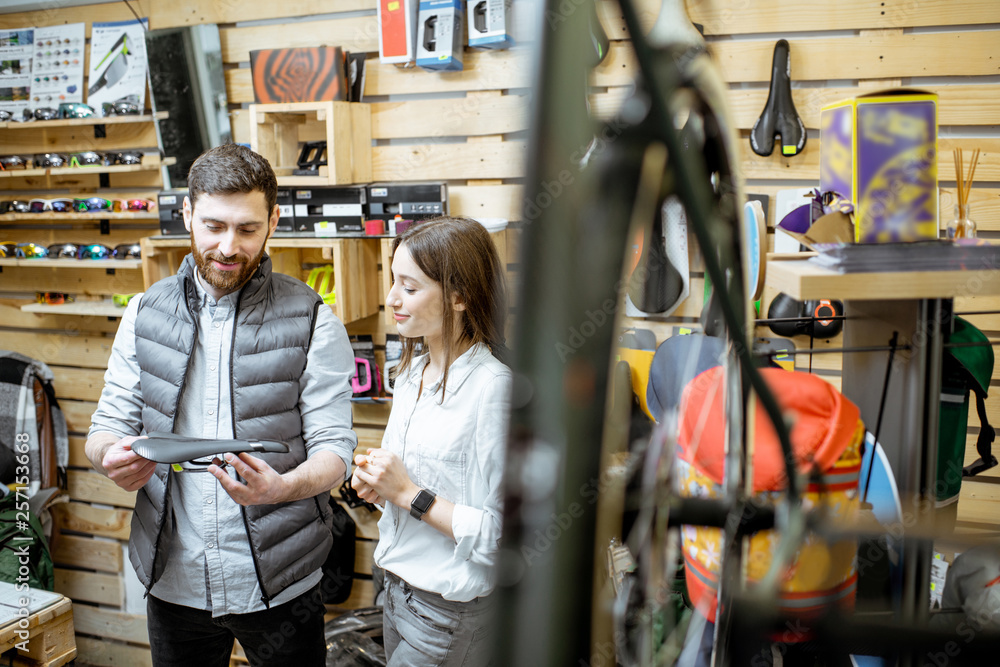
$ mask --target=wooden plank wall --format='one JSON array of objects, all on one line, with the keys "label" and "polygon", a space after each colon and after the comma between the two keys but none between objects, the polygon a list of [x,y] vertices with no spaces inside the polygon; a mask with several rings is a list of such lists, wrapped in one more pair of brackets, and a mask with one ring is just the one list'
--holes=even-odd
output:
[{"label": "wooden plank wall", "polygon": [[[926,0],[922,2],[850,0],[820,3],[786,0],[688,0],[689,13],[703,28],[729,87],[734,121],[741,132],[741,167],[750,191],[771,196],[769,228],[774,228],[774,196],[781,188],[814,186],[818,183],[819,109],[826,103],[882,87],[913,86],[935,90],[940,96],[941,206],[947,217],[955,200],[950,148],[983,149],[972,200],[979,229],[989,239],[1000,235],[1000,144],[994,128],[1000,124],[1000,30],[1000,4],[992,0]],[[252,0],[180,0],[170,3],[136,0],[131,3],[156,28],[215,22],[220,28],[235,140],[249,141],[246,105],[253,100],[248,57],[251,49],[328,45],[368,54],[365,98],[372,106],[374,180],[448,180],[453,213],[521,220],[532,53],[526,46],[498,52],[466,52],[464,72],[441,74],[378,64],[375,0],[299,0],[283,3]],[[121,546],[127,537],[132,499],[91,471],[82,454],[83,439],[99,390],[116,322],[102,319],[26,315],[5,301],[0,304],[0,344],[40,358],[55,367],[59,394],[73,430],[69,505],[57,510],[69,534],[56,548],[58,587],[74,599],[82,663],[148,665],[144,619],[124,612]],[[766,101],[773,43],[783,37],[791,43],[793,98],[810,134],[805,151],[796,157],[758,157],[749,150],[748,132]],[[612,41],[607,59],[592,75],[592,102],[596,115],[609,119],[627,93],[636,70],[620,12],[612,0],[598,0],[598,13]],[[131,15],[122,3],[63,8],[54,3],[52,9],[1,16],[4,27],[99,21],[130,19]],[[992,485],[970,482],[963,491],[962,520],[992,526],[1000,496]],[[661,341],[677,324],[692,326],[701,310],[702,275],[692,264],[692,297],[670,318],[629,322],[652,329]],[[387,411],[378,405],[355,411],[361,449],[378,445]],[[386,327],[384,316],[374,316],[350,326],[351,333],[370,333],[383,346]],[[830,381],[839,385],[840,359],[819,356],[813,365]],[[997,309],[1000,299],[972,297],[958,301],[958,310]],[[1000,316],[972,317],[992,337],[1000,337]],[[648,26],[656,16],[658,1],[640,0],[641,16]],[[990,399],[990,412],[1000,424],[1000,399]],[[370,519],[361,530],[374,539]],[[839,346],[838,338],[816,345]]]}]

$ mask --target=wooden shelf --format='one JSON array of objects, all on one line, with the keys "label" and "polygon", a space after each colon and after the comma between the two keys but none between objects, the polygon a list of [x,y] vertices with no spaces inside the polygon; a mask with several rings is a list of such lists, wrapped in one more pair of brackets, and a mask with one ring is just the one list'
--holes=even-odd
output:
[{"label": "wooden shelf", "polygon": [[170,166],[176,163],[176,158],[169,157],[161,160],[145,160],[142,164],[134,165],[92,166],[38,168],[15,170],[0,171],[0,178],[18,178],[36,176],[74,175],[86,174],[121,173],[159,170],[162,166]]},{"label": "wooden shelf", "polygon": [[[269,239],[266,246],[276,270],[299,277],[301,273],[301,250],[320,249],[324,260],[329,262],[333,267],[337,301],[330,306],[339,319],[345,324],[374,315],[379,309],[377,284],[379,247],[379,239],[354,236],[350,237],[278,237]],[[146,288],[161,279],[175,274],[183,257],[190,249],[190,236],[154,236],[141,239],[144,284]],[[274,254],[273,250],[284,250]]]},{"label": "wooden shelf", "polygon": [[90,117],[79,119],[59,119],[43,121],[39,120],[24,122],[8,121],[0,123],[0,129],[45,129],[59,127],[140,123],[147,123],[156,120],[163,120],[169,118],[169,113],[164,111],[153,114],[129,115],[101,117]]},{"label": "wooden shelf", "polygon": [[766,284],[796,299],[887,300],[951,298],[959,296],[971,296],[1000,295],[1000,270],[926,271],[872,273],[837,273],[804,260],[768,260],[766,267]]},{"label": "wooden shelf", "polygon": [[[39,213],[10,213],[0,214],[0,223],[18,221],[56,220],[63,221],[88,221],[97,222],[101,220],[159,220],[158,213],[154,211],[150,212],[89,212],[85,213],[79,212],[64,213],[49,211]],[[59,197],[50,197],[50,199],[59,199]]]},{"label": "wooden shelf", "polygon": [[113,301],[106,300],[104,301],[89,301],[65,303],[60,305],[52,305],[35,303],[22,305],[20,309],[25,312],[61,315],[93,316],[112,317],[121,318],[126,308],[115,305]]},{"label": "wooden shelf", "polygon": [[142,269],[142,259],[104,259],[100,260],[82,259],[60,259],[38,258],[33,259],[13,258],[1,258],[0,266],[35,267],[113,269]]}]

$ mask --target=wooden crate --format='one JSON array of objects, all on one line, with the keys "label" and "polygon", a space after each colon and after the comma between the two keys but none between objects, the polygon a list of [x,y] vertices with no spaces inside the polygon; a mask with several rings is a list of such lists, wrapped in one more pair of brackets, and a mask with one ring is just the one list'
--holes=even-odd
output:
[{"label": "wooden crate", "polygon": [[[54,604],[30,615],[28,619],[28,637],[27,652],[17,649],[14,664],[30,667],[57,667],[67,664],[77,656],[74,631],[72,604],[69,598],[63,598]],[[18,623],[14,622],[0,629],[0,652],[5,652],[14,648],[22,640],[15,632],[18,628]]]},{"label": "wooden crate", "polygon": [[[280,186],[316,186],[366,183],[372,181],[371,120],[369,105],[360,103],[326,101],[273,104],[250,104],[250,147],[266,158],[274,169]],[[327,165],[319,167],[318,175],[298,176],[294,174],[303,143],[311,141],[327,141]]]}]

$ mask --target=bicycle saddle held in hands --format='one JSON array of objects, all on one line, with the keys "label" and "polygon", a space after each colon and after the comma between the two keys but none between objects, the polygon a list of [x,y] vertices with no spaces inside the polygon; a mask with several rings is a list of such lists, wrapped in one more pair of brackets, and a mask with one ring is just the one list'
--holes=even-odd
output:
[{"label": "bicycle saddle held in hands", "polygon": [[[165,432],[150,432],[145,439],[136,440],[131,447],[132,451],[144,458],[159,463],[174,463],[191,462],[221,453],[230,452],[235,454],[244,453],[288,453],[288,445],[277,441],[192,438]],[[197,462],[197,464],[208,466],[210,462]]]}]

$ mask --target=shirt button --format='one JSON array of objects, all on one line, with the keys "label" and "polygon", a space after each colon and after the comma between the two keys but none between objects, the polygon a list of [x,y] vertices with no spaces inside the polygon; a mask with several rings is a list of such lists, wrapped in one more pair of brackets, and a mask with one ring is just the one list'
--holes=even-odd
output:
[{"label": "shirt button", "polygon": [[214,325],[215,328],[219,328],[221,327],[221,323],[219,322],[215,322]]},{"label": "shirt button", "polygon": [[210,505],[213,503],[213,499],[209,499],[211,498],[207,499],[206,500],[206,504]]},{"label": "shirt button", "polygon": [[214,548],[214,543],[208,543],[205,547],[209,549]]},{"label": "shirt button", "polygon": [[208,412],[209,415],[214,415],[214,411],[213,409],[209,409]]},{"label": "shirt button", "polygon": [[214,371],[216,370],[216,366],[214,365],[210,365],[210,370]]}]

